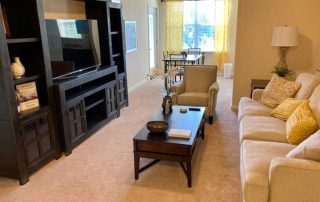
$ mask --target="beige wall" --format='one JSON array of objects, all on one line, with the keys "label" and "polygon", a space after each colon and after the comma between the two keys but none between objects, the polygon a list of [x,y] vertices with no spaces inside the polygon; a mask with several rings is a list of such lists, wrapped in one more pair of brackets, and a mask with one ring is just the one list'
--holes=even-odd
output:
[{"label": "beige wall", "polygon": [[[149,72],[148,49],[148,30],[147,11],[148,5],[156,7],[159,7],[159,0],[121,0],[123,8],[123,14],[124,20],[133,20],[137,22],[137,31],[138,51],[131,53],[127,54],[126,56],[128,79],[128,84],[129,88],[145,80],[147,75]],[[45,13],[45,18],[70,18],[85,19],[85,4],[81,2],[66,0],[43,0],[44,7]]]},{"label": "beige wall", "polygon": [[271,0],[267,1],[247,0],[245,1],[239,1],[238,10],[238,16],[237,33],[235,58],[234,86],[232,108],[237,107],[240,97],[250,95],[250,82],[252,78],[261,79],[269,79],[274,66],[279,61],[279,52],[277,48],[271,46],[272,30],[274,26],[285,25],[297,26],[299,30],[299,41],[298,47],[290,49],[287,55],[287,62],[290,68],[298,72],[303,71],[310,71],[315,67],[319,67],[320,63],[319,55],[320,51],[320,25],[319,16],[320,0],[307,0],[309,1],[293,0],[289,1],[285,0]]},{"label": "beige wall", "polygon": [[123,14],[125,20],[135,20],[137,23],[137,33],[138,51],[127,54],[126,60],[127,64],[128,82],[129,88],[147,79],[146,78],[147,74],[149,74],[149,55],[148,51],[149,47],[148,40],[148,17],[147,12],[148,6],[159,7],[159,0],[121,0],[123,7]]}]

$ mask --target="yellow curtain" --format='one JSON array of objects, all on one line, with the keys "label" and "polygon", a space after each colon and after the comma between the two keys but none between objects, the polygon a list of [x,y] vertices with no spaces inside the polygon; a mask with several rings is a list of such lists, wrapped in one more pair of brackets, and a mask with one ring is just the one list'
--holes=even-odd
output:
[{"label": "yellow curtain", "polygon": [[223,71],[223,64],[227,62],[228,60],[228,54],[229,28],[230,4],[230,0],[216,0],[216,4],[215,29],[214,50],[213,57],[215,62],[218,66],[218,71]]},{"label": "yellow curtain", "polygon": [[183,45],[183,1],[179,0],[180,1],[170,1],[166,2],[166,50],[171,53],[180,53],[182,49]]}]

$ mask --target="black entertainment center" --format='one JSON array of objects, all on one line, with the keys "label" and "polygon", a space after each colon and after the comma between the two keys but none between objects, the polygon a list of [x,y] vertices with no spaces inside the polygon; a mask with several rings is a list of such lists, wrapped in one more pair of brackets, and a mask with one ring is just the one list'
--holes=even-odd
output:
[{"label": "black entertainment center", "polygon": [[[110,0],[81,0],[85,6],[86,18],[82,20],[70,19],[44,19],[42,0],[0,0],[0,19],[4,23],[0,23],[0,95],[3,99],[0,99],[0,176],[11,177],[19,180],[21,185],[29,181],[29,175],[51,160],[59,158],[64,151],[66,156],[71,154],[73,149],[91,135],[102,126],[114,118],[120,116],[120,109],[128,104],[128,96],[123,19],[120,3],[115,3]],[[15,87],[19,84],[35,81],[40,107],[23,113],[18,113]],[[14,58],[19,56],[27,72],[23,78],[14,80],[10,65]]]}]

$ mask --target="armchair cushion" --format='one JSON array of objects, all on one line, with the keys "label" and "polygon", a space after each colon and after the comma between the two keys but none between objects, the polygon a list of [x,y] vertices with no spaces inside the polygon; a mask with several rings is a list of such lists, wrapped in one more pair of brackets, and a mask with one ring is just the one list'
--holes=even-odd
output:
[{"label": "armchair cushion", "polygon": [[198,106],[208,106],[208,93],[194,92],[185,92],[187,93],[183,93],[178,96],[177,104],[180,105]]},{"label": "armchair cushion", "polygon": [[207,93],[209,88],[213,82],[214,83],[216,80],[216,69],[211,66],[186,66],[185,69],[184,79],[185,83],[185,92],[200,92]]}]

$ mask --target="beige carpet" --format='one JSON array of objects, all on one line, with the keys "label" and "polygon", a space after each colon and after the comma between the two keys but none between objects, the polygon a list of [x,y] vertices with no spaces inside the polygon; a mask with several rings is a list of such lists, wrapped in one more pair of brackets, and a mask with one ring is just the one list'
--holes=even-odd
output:
[{"label": "beige carpet", "polygon": [[[236,113],[230,111],[232,81],[218,77],[221,88],[218,97],[217,117],[213,125],[205,124],[205,133],[206,137],[204,141],[200,141],[193,159],[193,187],[188,189],[186,177],[178,163],[162,161],[142,173],[138,181],[134,181],[133,162],[133,148],[132,138],[143,125],[148,121],[148,117],[161,105],[160,87],[163,81],[159,80],[150,81],[130,92],[130,106],[121,111],[121,116],[104,127],[75,149],[71,155],[51,162],[30,177],[30,181],[23,186],[19,185],[18,181],[6,178],[0,178],[0,201],[126,201],[226,201],[240,201],[239,158],[239,151],[237,121]],[[142,160],[142,164],[148,160]]]}]

